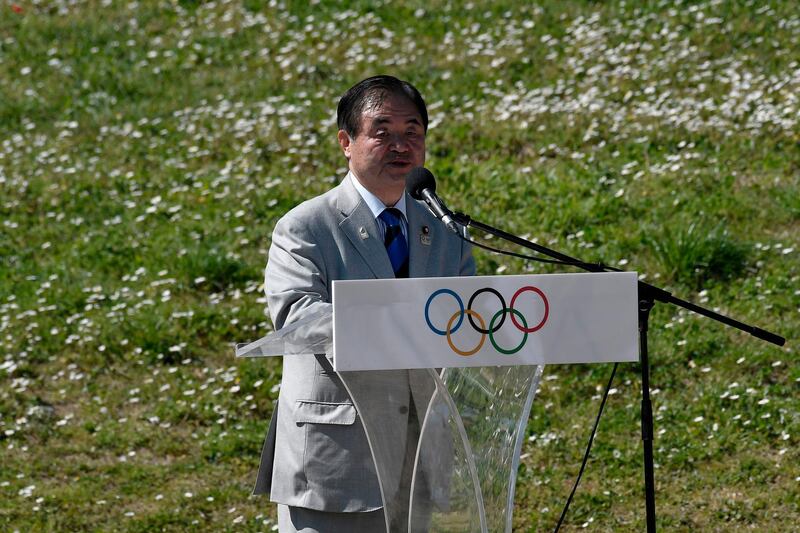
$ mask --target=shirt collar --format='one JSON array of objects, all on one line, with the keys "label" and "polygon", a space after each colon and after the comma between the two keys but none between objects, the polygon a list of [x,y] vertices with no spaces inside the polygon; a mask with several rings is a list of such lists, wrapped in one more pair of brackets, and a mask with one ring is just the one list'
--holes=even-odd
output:
[{"label": "shirt collar", "polygon": [[[352,183],[373,214],[376,219],[387,206],[375,195],[364,187],[352,171],[347,173]],[[406,194],[403,193],[397,203],[393,207],[401,212],[407,221],[406,202]]]}]

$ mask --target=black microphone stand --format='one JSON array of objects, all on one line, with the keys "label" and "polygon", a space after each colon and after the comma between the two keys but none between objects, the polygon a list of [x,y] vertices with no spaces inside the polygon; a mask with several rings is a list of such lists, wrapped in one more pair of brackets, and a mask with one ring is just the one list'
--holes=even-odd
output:
[{"label": "black microphone stand", "polygon": [[[656,529],[654,467],[653,450],[653,420],[649,380],[649,365],[647,339],[649,315],[656,302],[673,304],[746,332],[758,338],[779,346],[785,345],[785,338],[760,328],[746,324],[674,296],[670,292],[645,282],[638,280],[638,315],[640,346],[640,359],[642,388],[641,419],[644,461],[645,498],[647,533],[654,533]],[[602,264],[588,263],[472,219],[467,215],[457,212],[451,218],[464,227],[473,227],[509,242],[540,253],[590,272],[606,272],[610,269]]]}]

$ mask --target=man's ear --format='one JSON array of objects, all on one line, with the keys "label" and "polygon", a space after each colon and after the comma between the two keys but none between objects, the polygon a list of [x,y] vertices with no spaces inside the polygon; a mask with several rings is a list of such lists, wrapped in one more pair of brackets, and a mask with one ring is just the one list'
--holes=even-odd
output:
[{"label": "man's ear", "polygon": [[352,140],[346,131],[342,130],[339,130],[337,135],[338,141],[342,150],[346,158],[349,160],[351,156],[350,148],[351,146]]}]

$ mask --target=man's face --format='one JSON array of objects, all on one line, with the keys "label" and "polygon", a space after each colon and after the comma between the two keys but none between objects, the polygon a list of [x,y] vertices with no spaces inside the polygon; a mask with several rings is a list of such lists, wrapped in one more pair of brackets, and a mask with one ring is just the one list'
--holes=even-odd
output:
[{"label": "man's face", "polygon": [[353,140],[345,131],[339,131],[338,138],[345,155],[348,159],[350,168],[365,187],[385,201],[384,195],[389,194],[396,201],[405,186],[405,178],[412,168],[425,165],[425,133],[421,117],[413,103],[405,98],[393,95],[386,97],[383,101],[366,108],[362,114],[359,132]]}]

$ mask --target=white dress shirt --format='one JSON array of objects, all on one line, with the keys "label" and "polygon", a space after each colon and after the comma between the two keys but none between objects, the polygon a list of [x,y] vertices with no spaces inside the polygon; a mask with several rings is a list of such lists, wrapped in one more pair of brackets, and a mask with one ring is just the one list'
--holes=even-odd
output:
[{"label": "white dress shirt", "polygon": [[387,206],[375,195],[364,187],[353,172],[349,172],[347,178],[351,180],[354,186],[371,211],[376,220],[380,234],[382,239],[385,239],[386,229],[386,223],[378,216],[388,207],[392,207],[400,211],[402,215],[401,220],[401,230],[408,243],[408,225],[406,209],[406,196],[405,191],[401,196],[398,202],[393,206]]}]

